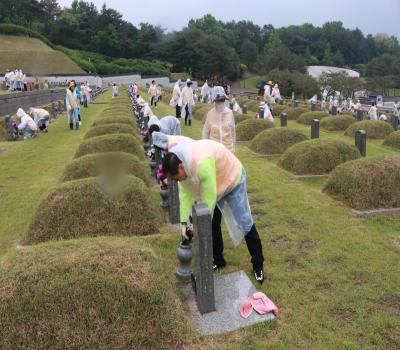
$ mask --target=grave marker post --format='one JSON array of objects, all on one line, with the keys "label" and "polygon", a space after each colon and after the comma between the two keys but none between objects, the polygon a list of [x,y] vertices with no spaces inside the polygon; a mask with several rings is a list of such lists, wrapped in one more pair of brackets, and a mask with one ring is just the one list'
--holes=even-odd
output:
[{"label": "grave marker post", "polygon": [[338,106],[332,106],[332,115],[337,115],[338,110],[337,107]]},{"label": "grave marker post", "polygon": [[175,226],[176,225],[180,225],[180,212],[179,193],[179,189],[178,184],[176,181],[172,180],[168,180],[169,195],[168,199],[169,205],[169,219],[171,224]]},{"label": "grave marker post", "polygon": [[311,122],[311,139],[315,139],[319,138],[319,120],[317,119],[313,119]]},{"label": "grave marker post", "polygon": [[397,130],[399,123],[399,117],[395,115],[392,115],[391,120],[391,124],[394,130]]},{"label": "grave marker post", "polygon": [[287,114],[285,113],[281,113],[280,119],[281,127],[287,127]]},{"label": "grave marker post", "polygon": [[213,259],[212,236],[211,214],[209,209],[204,203],[195,203],[192,208],[193,223],[195,242],[195,264],[194,273],[192,276],[193,285],[196,295],[196,300],[199,312],[203,314],[215,311],[214,281],[213,270]]},{"label": "grave marker post", "polygon": [[367,137],[366,131],[362,130],[358,130],[355,134],[355,144],[358,149],[360,152],[362,157],[365,157],[366,155],[366,135]]},{"label": "grave marker post", "polygon": [[357,110],[357,112],[356,117],[357,121],[362,121],[364,119],[364,115],[363,111],[359,110]]}]

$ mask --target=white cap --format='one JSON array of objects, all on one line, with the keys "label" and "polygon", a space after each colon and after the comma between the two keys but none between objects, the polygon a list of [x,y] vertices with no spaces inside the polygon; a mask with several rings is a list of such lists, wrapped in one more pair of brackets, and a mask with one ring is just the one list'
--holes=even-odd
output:
[{"label": "white cap", "polygon": [[192,84],[192,82],[190,78],[187,78],[186,83],[187,84]]},{"label": "white cap", "polygon": [[224,100],[229,98],[226,96],[224,88],[221,86],[216,86],[213,88],[214,96],[214,101],[219,101]]},{"label": "white cap", "polygon": [[22,118],[26,113],[25,112],[22,108],[19,108],[17,111],[17,116]]}]

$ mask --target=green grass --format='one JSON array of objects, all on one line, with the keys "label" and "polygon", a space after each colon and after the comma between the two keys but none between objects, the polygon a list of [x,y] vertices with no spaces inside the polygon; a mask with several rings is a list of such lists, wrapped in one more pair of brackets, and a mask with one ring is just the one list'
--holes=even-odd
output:
[{"label": "green grass", "polygon": [[0,34],[0,71],[3,72],[7,69],[14,69],[17,67],[22,69],[24,73],[36,76],[44,74],[65,74],[84,73],[84,71],[68,57],[62,52],[54,50],[38,39],[19,36],[12,36]]},{"label": "green grass", "polygon": [[240,87],[252,90],[256,92],[258,92],[258,89],[256,88],[256,84],[262,80],[266,80],[265,77],[256,75],[258,76],[251,76],[247,78],[242,80],[240,83]]},{"label": "green grass", "polygon": [[[320,191],[326,180],[322,178],[298,180],[278,167],[276,158],[258,157],[248,150],[247,145],[239,144],[236,152],[247,170],[249,199],[264,248],[266,280],[259,290],[264,292],[280,307],[281,315],[277,321],[243,329],[225,335],[201,337],[201,343],[193,348],[242,349],[398,349],[400,345],[399,302],[400,297],[399,250],[400,214],[365,220],[357,219],[341,204]],[[69,132],[63,120],[53,125],[49,134],[32,141],[12,144],[0,143],[0,147],[7,148],[7,152],[0,155],[0,195],[5,194],[6,201],[0,201],[0,244],[3,252],[23,237],[34,210],[42,199],[55,185],[65,166],[72,158],[76,148],[84,134],[80,132]],[[174,232],[167,226],[163,226],[160,235],[136,239],[152,247],[165,274],[173,276],[177,264],[176,251],[179,240],[179,232]],[[224,231],[226,261],[229,265],[222,273],[243,269],[250,274],[250,258],[244,242],[235,249]],[[380,141],[367,141],[367,155],[388,154],[399,154],[399,152],[382,146]],[[192,127],[182,126],[184,135],[196,138],[200,138],[202,123],[193,119]],[[328,133],[321,130],[321,138],[343,140],[353,145],[355,140],[340,133]],[[170,107],[162,102],[154,112],[158,117],[174,113]],[[101,104],[90,108],[84,115],[84,120],[93,119],[101,110]],[[290,126],[296,128],[309,136],[309,127],[289,121]],[[175,291],[179,293],[178,283],[174,283]],[[39,155],[46,149],[45,156]],[[85,122],[84,129],[90,123]]]}]

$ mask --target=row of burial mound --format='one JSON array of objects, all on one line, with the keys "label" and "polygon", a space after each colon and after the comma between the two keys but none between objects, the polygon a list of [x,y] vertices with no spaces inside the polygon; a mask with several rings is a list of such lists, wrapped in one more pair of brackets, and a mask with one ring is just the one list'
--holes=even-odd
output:
[{"label": "row of burial mound", "polygon": [[169,270],[149,244],[137,237],[159,233],[161,222],[159,207],[152,202],[149,169],[143,159],[144,151],[139,139],[128,98],[123,96],[112,100],[111,105],[120,105],[123,101],[127,106],[118,112],[119,116],[114,116],[111,109],[98,117],[79,147],[74,160],[67,165],[60,184],[42,201],[28,231],[28,241],[31,245],[8,253],[0,258],[0,349],[173,349],[200,348],[200,341],[177,294]]}]

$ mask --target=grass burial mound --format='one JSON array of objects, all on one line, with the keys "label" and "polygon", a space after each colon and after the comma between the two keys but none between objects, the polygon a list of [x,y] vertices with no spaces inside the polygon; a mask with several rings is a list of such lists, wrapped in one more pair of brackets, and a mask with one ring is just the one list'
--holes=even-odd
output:
[{"label": "grass burial mound", "polygon": [[84,239],[42,244],[11,252],[0,259],[0,349],[182,349],[191,348],[198,340],[194,339],[189,319],[185,314],[185,310],[174,290],[173,284],[159,259],[151,249],[132,238],[98,238],[90,240]]},{"label": "grass burial mound", "polygon": [[107,181],[100,178],[88,178],[64,183],[55,189],[41,204],[28,232],[28,241],[34,243],[57,239],[68,239],[89,236],[123,236],[146,235],[158,233],[161,219],[159,209],[153,204],[149,195],[149,190],[142,180],[133,175],[119,177],[117,181]]},{"label": "grass burial mound", "polygon": [[356,147],[341,141],[331,140],[324,140],[318,139],[301,142],[287,149],[285,153],[281,157],[279,164],[281,167],[297,175],[321,175],[330,173],[335,167],[342,163],[358,158],[360,155]]},{"label": "grass burial mound", "polygon": [[272,113],[274,116],[275,117],[279,117],[281,113],[283,113],[284,110],[287,109],[287,106],[283,105],[275,104],[273,104],[273,109]]},{"label": "grass burial mound", "polygon": [[148,164],[142,162],[134,155],[124,152],[108,152],[102,153],[89,154],[73,160],[66,168],[61,180],[63,182],[80,179],[91,177],[96,177],[111,171],[118,174],[128,174],[133,175],[141,179],[148,185],[150,184],[150,175],[146,169],[148,168]]},{"label": "grass burial mound", "polygon": [[281,112],[287,114],[288,120],[297,120],[301,114],[302,114],[309,111],[307,108],[301,107],[287,107]]},{"label": "grass burial mound", "polygon": [[337,116],[332,116],[324,117],[321,121],[320,125],[324,130],[331,131],[344,131],[349,128],[348,127],[356,122],[356,121],[353,116],[349,115],[341,115]]},{"label": "grass burial mound", "polygon": [[324,191],[351,207],[355,209],[363,210],[400,207],[400,156],[380,156],[369,158],[356,160],[339,166],[332,172],[325,186]]},{"label": "grass burial mound", "polygon": [[395,148],[400,149],[400,131],[395,131],[397,132],[393,132],[386,137],[383,143],[383,145]]},{"label": "grass burial mound", "polygon": [[297,143],[307,140],[307,137],[299,131],[294,129],[284,128],[274,128],[265,130],[254,137],[249,146],[251,150],[257,153],[265,155],[271,155],[282,154],[288,148]]},{"label": "grass burial mound", "polygon": [[138,130],[128,124],[118,123],[113,123],[109,124],[101,125],[93,127],[86,133],[84,138],[87,139],[91,138],[108,134],[121,134],[138,135]]},{"label": "grass burial mound", "polygon": [[327,117],[329,117],[329,113],[318,111],[314,111],[312,112],[305,112],[300,115],[297,119],[297,123],[299,123],[307,125],[311,125],[311,121],[314,119],[322,120]]},{"label": "grass burial mound", "polygon": [[248,119],[239,123],[236,128],[236,136],[238,141],[248,141],[252,140],[255,136],[266,129],[273,128],[274,124],[271,122],[261,119]]},{"label": "grass burial mound", "polygon": [[395,130],[387,123],[383,121],[364,120],[364,121],[355,122],[346,129],[345,134],[347,136],[354,137],[356,131],[361,130],[366,131],[368,139],[383,139]]},{"label": "grass burial mound", "polygon": [[[214,106],[214,104],[212,103],[210,104],[206,104],[202,107],[198,108],[193,114],[193,118],[200,121],[205,121],[207,114]],[[182,116],[184,116],[185,111],[182,111]]]},{"label": "grass burial mound", "polygon": [[241,114],[234,112],[234,116],[235,122],[236,125],[245,120],[249,119],[249,116]]},{"label": "grass burial mound", "polygon": [[127,124],[135,128],[135,124],[133,118],[125,115],[124,116],[118,115],[111,116],[108,114],[101,116],[94,121],[92,125],[92,127],[103,125],[112,124]]},{"label": "grass burial mound", "polygon": [[75,155],[75,159],[84,155],[96,153],[113,152],[126,152],[135,155],[140,159],[144,159],[144,152],[143,147],[138,138],[132,135],[122,134],[109,134],[95,137],[85,140],[81,143]]}]

